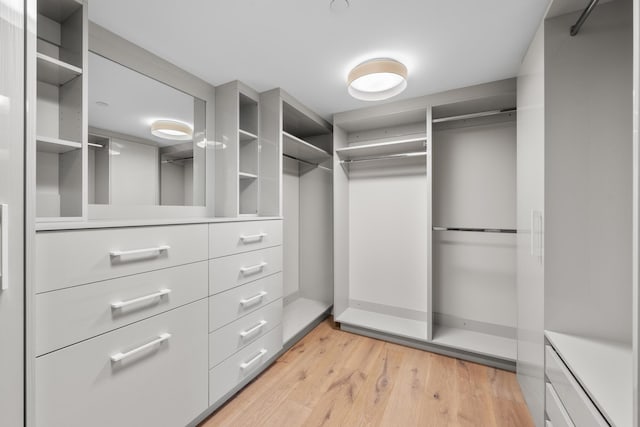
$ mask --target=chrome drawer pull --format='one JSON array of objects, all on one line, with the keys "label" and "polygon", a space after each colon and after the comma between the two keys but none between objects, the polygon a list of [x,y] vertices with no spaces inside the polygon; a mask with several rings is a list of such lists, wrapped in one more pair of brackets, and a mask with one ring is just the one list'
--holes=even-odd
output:
[{"label": "chrome drawer pull", "polygon": [[250,335],[259,330],[268,323],[266,320],[261,320],[258,324],[244,331],[240,332],[240,337],[245,338]]},{"label": "chrome drawer pull", "polygon": [[157,247],[140,249],[124,251],[117,250],[113,251],[110,251],[110,257],[120,257],[130,255],[135,255],[149,253],[157,252],[159,256],[161,252],[167,251],[170,249],[170,245],[162,245]]},{"label": "chrome drawer pull", "polygon": [[156,298],[160,298],[171,293],[171,289],[161,289],[160,291],[144,296],[124,301],[118,301],[111,304],[111,309],[120,309],[133,304]]},{"label": "chrome drawer pull", "polygon": [[241,267],[240,270],[243,275],[247,275],[254,274],[261,272],[267,265],[267,263],[266,262],[262,262],[259,264],[247,267]]},{"label": "chrome drawer pull", "polygon": [[119,362],[123,360],[147,349],[160,344],[168,340],[172,335],[168,333],[163,333],[156,338],[149,342],[134,349],[124,353],[120,352],[109,357],[113,363]]},{"label": "chrome drawer pull", "polygon": [[8,220],[9,222],[8,208],[8,204],[0,204],[0,254],[1,258],[0,265],[0,290],[4,290],[8,289],[8,264],[9,250],[8,241],[9,235]]},{"label": "chrome drawer pull", "polygon": [[254,296],[249,298],[240,300],[240,304],[243,306],[253,305],[259,302],[262,298],[268,294],[269,293],[265,291],[261,291],[261,292]]},{"label": "chrome drawer pull", "polygon": [[267,236],[267,233],[258,233],[260,234],[252,235],[240,235],[240,240],[244,243],[251,243],[258,242],[263,240],[263,238]]},{"label": "chrome drawer pull", "polygon": [[240,367],[243,370],[247,369],[262,358],[267,352],[267,350],[266,349],[262,349],[258,354],[248,361],[241,364]]}]

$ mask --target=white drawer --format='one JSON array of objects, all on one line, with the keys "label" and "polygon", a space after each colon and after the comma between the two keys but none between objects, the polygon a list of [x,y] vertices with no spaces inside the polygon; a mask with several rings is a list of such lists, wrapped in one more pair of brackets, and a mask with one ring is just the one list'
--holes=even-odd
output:
[{"label": "white drawer", "polygon": [[36,339],[36,353],[40,355],[163,312],[202,298],[206,298],[208,294],[208,270],[206,261],[200,262],[111,280],[35,295]]},{"label": "white drawer", "polygon": [[209,253],[211,258],[215,258],[228,255],[260,249],[274,246],[278,246],[282,244],[282,220],[270,220],[268,221],[250,221],[210,224],[209,229]]},{"label": "white drawer", "polygon": [[[91,427],[163,426],[172,427],[186,425],[207,408],[207,333],[206,328],[207,310],[206,301],[202,300],[38,358],[35,364],[35,397],[36,425],[51,427]],[[169,338],[115,363],[112,358],[122,352],[129,352],[160,338],[164,334],[170,334]]]},{"label": "white drawer", "polygon": [[258,310],[237,320],[236,321],[217,330],[209,335],[209,366],[212,367],[220,363],[228,357],[255,341],[277,326],[281,324],[282,320],[282,299],[279,299]]},{"label": "white drawer", "polygon": [[[605,427],[609,425],[603,418],[571,373],[551,346],[546,345],[545,367],[545,372],[559,398],[562,405],[566,410],[574,424],[581,427],[601,426]],[[552,419],[553,424],[557,424],[558,421]]]},{"label": "white drawer", "polygon": [[209,330],[213,331],[274,301],[282,297],[282,273],[278,273],[271,276],[258,280],[210,297],[209,302],[210,306],[209,311]]},{"label": "white drawer", "polygon": [[575,427],[564,407],[553,387],[550,383],[546,383],[546,412],[552,424],[558,427]]},{"label": "white drawer", "polygon": [[43,292],[149,271],[208,259],[207,224],[190,225],[84,230],[53,232],[41,232],[36,234],[36,292]]},{"label": "white drawer", "polygon": [[282,269],[282,246],[270,248],[223,257],[211,260],[209,262],[210,273],[209,278],[209,290],[211,295],[218,293],[281,271]]},{"label": "white drawer", "polygon": [[210,370],[209,375],[209,404],[212,405],[242,381],[260,370],[264,363],[276,355],[278,351],[282,348],[282,326],[280,325],[264,336]]}]

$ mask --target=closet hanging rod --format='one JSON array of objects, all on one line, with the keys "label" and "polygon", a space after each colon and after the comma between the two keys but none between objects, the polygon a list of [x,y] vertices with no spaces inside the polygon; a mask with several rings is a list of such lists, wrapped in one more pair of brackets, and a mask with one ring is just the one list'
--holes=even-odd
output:
[{"label": "closet hanging rod", "polygon": [[192,155],[191,157],[187,157],[174,159],[170,159],[162,160],[162,162],[163,164],[170,163],[187,160],[193,160],[194,158]]},{"label": "closet hanging rod", "polygon": [[396,159],[414,157],[425,156],[427,155],[426,151],[424,152],[414,152],[395,154],[383,156],[366,158],[360,159],[349,159],[340,161],[341,164],[350,164],[355,163],[375,161],[392,159]]},{"label": "closet hanging rod", "polygon": [[104,146],[100,144],[88,142],[87,145],[92,147],[99,148],[104,148]]},{"label": "closet hanging rod", "polygon": [[318,169],[324,170],[329,172],[333,172],[331,169],[314,163],[303,160],[287,154],[283,154],[283,157],[285,157],[298,162],[315,167],[320,168]]},{"label": "closet hanging rod", "polygon": [[511,108],[501,109],[467,114],[433,119],[431,123],[439,123],[460,120],[477,118],[509,113],[518,111],[515,107]]},{"label": "closet hanging rod", "polygon": [[515,229],[510,229],[488,228],[480,228],[458,227],[444,227],[434,226],[432,231],[452,231],[473,232],[496,233],[501,233],[514,234],[518,231]]},{"label": "closet hanging rod", "polygon": [[593,10],[598,4],[600,0],[591,0],[574,25],[570,27],[570,36],[576,36],[587,19]]}]

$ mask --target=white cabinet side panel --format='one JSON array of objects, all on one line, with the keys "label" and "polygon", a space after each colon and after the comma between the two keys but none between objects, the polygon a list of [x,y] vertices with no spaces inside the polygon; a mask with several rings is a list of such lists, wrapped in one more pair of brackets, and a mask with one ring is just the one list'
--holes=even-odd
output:
[{"label": "white cabinet side panel", "polygon": [[299,249],[300,199],[299,195],[300,189],[300,180],[298,174],[298,162],[288,159],[284,159],[283,180],[283,271],[283,293],[285,297],[295,293],[299,291]]},{"label": "white cabinet side panel", "polygon": [[349,200],[350,220],[349,225],[350,299],[427,313],[429,311],[427,285],[427,231],[426,227],[427,205],[427,185],[424,166],[412,169],[408,166],[384,169],[379,168],[369,175],[351,172],[349,184]]},{"label": "white cabinet side panel", "polygon": [[[544,23],[538,31],[523,62],[518,78],[517,157],[517,260],[518,330],[517,335],[518,343],[517,372],[520,385],[536,426],[540,427],[544,426],[544,387],[544,272],[541,247],[542,224],[538,222],[532,231],[532,212],[544,213]],[[532,244],[537,246],[532,252]]]}]

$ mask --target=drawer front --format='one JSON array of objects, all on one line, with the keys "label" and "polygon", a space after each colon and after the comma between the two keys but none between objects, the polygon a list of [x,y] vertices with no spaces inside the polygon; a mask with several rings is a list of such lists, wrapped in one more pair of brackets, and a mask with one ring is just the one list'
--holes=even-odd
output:
[{"label": "drawer front", "polygon": [[[35,365],[36,373],[35,396],[36,426],[63,427],[163,426],[172,427],[186,425],[207,408],[207,334],[206,327],[207,309],[206,302],[202,300],[84,342],[38,358]],[[112,361],[126,352],[134,353],[118,361]]]},{"label": "drawer front", "polygon": [[209,245],[210,257],[214,258],[270,247],[282,245],[282,220],[272,220],[270,221],[251,221],[209,224]]},{"label": "drawer front", "polygon": [[278,273],[271,276],[241,286],[213,296],[209,298],[210,309],[209,310],[209,330],[213,331],[265,306],[270,303],[282,297],[282,273]]},{"label": "drawer front", "polygon": [[546,412],[552,424],[558,427],[575,427],[564,407],[553,387],[550,383],[546,383]]},{"label": "drawer front", "polygon": [[[545,371],[562,405],[566,410],[574,424],[581,427],[601,426],[605,427],[609,425],[602,417],[594,405],[552,347],[547,344],[545,360],[546,364]],[[553,424],[558,422],[552,419]]]},{"label": "drawer front", "polygon": [[272,302],[266,306],[254,312],[239,319],[234,322],[219,329],[209,335],[209,366],[212,367],[220,363],[233,354],[257,340],[282,322],[282,298]]},{"label": "drawer front", "polygon": [[206,260],[196,263],[145,273],[95,283],[36,295],[36,353],[40,355],[143,319],[206,297],[208,293],[208,269]]},{"label": "drawer front", "polygon": [[190,225],[66,231],[60,232],[41,232],[36,234],[36,292],[43,292],[175,266],[208,259],[207,224]]},{"label": "drawer front", "polygon": [[218,293],[281,271],[282,269],[282,246],[270,248],[228,256],[211,260],[209,262],[210,273],[209,280],[209,290],[212,295]]},{"label": "drawer front", "polygon": [[209,371],[209,404],[212,405],[239,383],[253,374],[260,370],[264,363],[274,356],[282,347],[282,327],[278,326],[270,332]]}]

